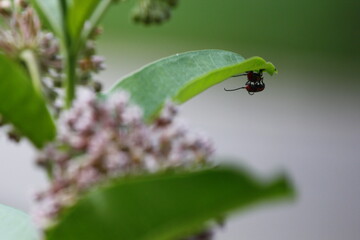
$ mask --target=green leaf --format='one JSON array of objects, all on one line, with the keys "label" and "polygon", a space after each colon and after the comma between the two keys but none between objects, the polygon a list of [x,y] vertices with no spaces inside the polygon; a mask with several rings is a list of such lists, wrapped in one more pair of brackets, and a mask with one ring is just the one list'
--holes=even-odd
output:
[{"label": "green leaf", "polygon": [[36,231],[34,227],[31,222],[30,217],[24,213],[20,211],[0,204],[0,240],[35,240],[39,239]]},{"label": "green leaf", "polygon": [[14,125],[18,130],[32,141],[36,147],[41,147],[48,141],[52,140],[56,134],[56,128],[52,118],[47,108],[45,101],[41,95],[34,89],[28,76],[18,64],[4,56],[0,54],[0,113],[6,120]]},{"label": "green leaf", "polygon": [[119,179],[105,186],[91,191],[64,213],[58,225],[48,230],[46,234],[48,240],[76,240],[80,239],[93,240],[105,239],[110,240],[128,239],[145,240],[169,240],[197,230],[209,221],[237,209],[243,209],[261,201],[278,199],[292,196],[292,189],[287,179],[282,174],[265,182],[250,174],[245,170],[236,170],[229,168],[218,168],[192,172],[183,172],[163,173],[151,175]]},{"label": "green leaf", "polygon": [[73,43],[77,43],[80,39],[81,34],[84,28],[84,25],[87,20],[91,17],[99,3],[102,1],[100,0],[67,0],[68,4],[67,14],[67,21],[68,29],[70,37],[71,38]]},{"label": "green leaf", "polygon": [[[107,0],[39,0],[31,0],[38,13],[42,18],[42,19],[50,28],[55,34],[66,42],[68,37],[73,47],[80,47],[78,46],[81,34],[84,29],[84,25],[87,20],[89,20],[94,13],[98,5],[103,5],[102,2],[105,1],[109,6],[111,1]],[[61,1],[65,1],[64,5],[66,9],[63,10],[62,7]],[[64,21],[66,26],[65,33],[64,30]],[[63,19],[63,14],[65,14],[65,19]],[[64,38],[64,35],[70,35]],[[93,28],[94,26],[89,27]],[[102,10],[105,11],[106,9]]]},{"label": "green leaf", "polygon": [[144,67],[138,71],[129,75],[114,85],[107,94],[111,94],[122,89],[130,92],[132,101],[143,108],[144,112],[144,118],[148,119],[154,116],[161,108],[167,99],[174,101],[181,104],[210,87],[223,81],[235,75],[248,71],[254,71],[263,69],[271,75],[276,71],[275,66],[259,57],[253,57],[245,60],[242,56],[232,52],[221,50],[202,50],[179,54],[159,60]]},{"label": "green leaf", "polygon": [[42,21],[46,23],[46,24],[58,37],[62,38],[63,36],[63,21],[60,0],[31,0],[31,2],[37,11],[37,12],[41,17]]}]

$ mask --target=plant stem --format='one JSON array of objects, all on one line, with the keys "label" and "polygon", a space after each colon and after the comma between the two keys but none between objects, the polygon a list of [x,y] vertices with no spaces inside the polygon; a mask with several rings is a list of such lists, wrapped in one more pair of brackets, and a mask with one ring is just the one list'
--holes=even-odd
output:
[{"label": "plant stem", "polygon": [[[34,51],[30,49],[26,49],[21,52],[20,56],[21,60],[23,60],[26,66],[31,79],[31,81],[36,93],[41,97],[43,97],[43,92],[41,80],[41,75],[39,66],[38,61],[36,55]],[[45,167],[47,175],[49,179],[53,179],[53,176],[52,165],[50,164]]]},{"label": "plant stem", "polygon": [[64,72],[66,77],[64,86],[65,88],[65,98],[64,100],[65,104],[65,108],[70,108],[72,104],[73,99],[75,98],[75,91],[76,71],[76,67],[77,55],[73,53],[72,48],[72,43],[68,29],[67,22],[67,5],[66,0],[60,0],[60,5],[62,9],[63,29],[64,39],[62,45],[62,51],[64,58]]},{"label": "plant stem", "polygon": [[70,108],[72,104],[72,102],[75,97],[75,91],[76,71],[76,61],[77,57],[71,53],[72,52],[68,50],[65,54],[64,61],[65,59],[65,72],[66,76],[65,85],[65,108]]},{"label": "plant stem", "polygon": [[79,41],[72,41],[69,33],[67,20],[67,5],[66,0],[59,0],[62,10],[64,39],[62,45],[63,52],[64,58],[64,65],[66,78],[64,86],[65,86],[65,108],[70,108],[75,97],[76,70],[76,66],[78,57],[78,53],[82,48],[90,34],[113,2],[113,0],[102,0],[99,4],[95,11],[92,15],[89,20],[90,23],[88,28],[84,28]]},{"label": "plant stem", "polygon": [[39,96],[42,96],[42,87],[40,71],[37,58],[33,50],[27,49],[26,49],[22,51],[20,57],[25,63],[29,72],[33,87]]}]

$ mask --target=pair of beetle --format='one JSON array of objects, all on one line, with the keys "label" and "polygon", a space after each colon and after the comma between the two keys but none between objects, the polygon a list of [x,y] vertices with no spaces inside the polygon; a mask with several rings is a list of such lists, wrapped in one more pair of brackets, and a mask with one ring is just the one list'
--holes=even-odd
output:
[{"label": "pair of beetle", "polygon": [[225,91],[234,91],[242,89],[246,89],[250,95],[252,95],[256,92],[260,92],[264,90],[265,86],[264,82],[263,81],[263,71],[265,70],[261,69],[263,70],[259,70],[259,72],[250,71],[246,73],[233,76],[234,77],[243,76],[247,76],[248,81],[246,83],[244,87],[241,87],[233,89],[228,89],[224,88]]}]

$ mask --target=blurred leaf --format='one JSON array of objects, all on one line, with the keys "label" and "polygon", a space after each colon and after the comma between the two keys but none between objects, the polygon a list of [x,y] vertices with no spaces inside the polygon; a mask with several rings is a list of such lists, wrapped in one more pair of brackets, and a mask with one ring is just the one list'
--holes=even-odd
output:
[{"label": "blurred leaf", "polygon": [[[87,20],[89,20],[94,13],[98,5],[106,5],[106,9],[104,6],[99,10],[105,11],[112,1],[108,0],[42,0],[32,0],[33,4],[42,18],[56,35],[63,39],[64,39],[64,22],[66,22],[66,30],[65,34],[69,35],[70,42],[77,47],[78,42],[80,39],[81,34],[84,29],[84,25]],[[63,15],[61,1],[65,1],[66,10],[65,8],[66,19],[64,20],[62,16]],[[90,30],[95,26],[89,26]],[[95,21],[94,24],[98,24]]]},{"label": "blurred leaf", "polygon": [[100,0],[67,0],[68,4],[67,14],[67,24],[70,37],[71,38],[73,42],[75,42],[79,41],[79,39],[83,30],[85,22],[91,17],[99,3],[102,1]]},{"label": "blurred leaf", "polygon": [[161,108],[167,99],[169,99],[178,103],[182,103],[186,101],[210,87],[223,81],[235,75],[248,71],[254,71],[262,69],[272,75],[276,70],[272,64],[259,57],[253,57],[245,60],[243,57],[235,53],[222,50],[202,50],[178,54],[162,59],[148,65],[124,78],[114,85],[107,94],[111,94],[122,89],[130,92],[132,101],[143,108],[145,120],[153,117]]},{"label": "blurred leaf", "polygon": [[52,140],[56,134],[56,128],[52,118],[46,106],[45,100],[35,90],[31,83],[31,81],[18,64],[17,64],[3,55],[0,54],[0,113],[6,120],[14,125],[20,132],[31,140],[37,147],[41,147],[48,141]]},{"label": "blurred leaf", "polygon": [[42,19],[47,25],[55,34],[61,38],[63,37],[63,24],[62,13],[61,9],[60,0],[31,0],[32,3],[35,8]]},{"label": "blurred leaf", "polygon": [[34,240],[39,239],[35,229],[31,222],[30,217],[24,213],[6,206],[0,204],[0,240]]},{"label": "blurred leaf", "polygon": [[236,209],[243,209],[260,201],[271,200],[292,196],[292,189],[287,179],[282,175],[265,182],[250,174],[245,170],[236,170],[229,168],[217,168],[192,172],[182,172],[164,173],[118,179],[103,187],[93,190],[86,195],[74,206],[66,211],[58,224],[46,232],[47,240],[76,240],[80,239],[93,240],[105,239],[110,240],[128,239],[145,240],[167,240],[182,236],[199,228],[209,221]]}]

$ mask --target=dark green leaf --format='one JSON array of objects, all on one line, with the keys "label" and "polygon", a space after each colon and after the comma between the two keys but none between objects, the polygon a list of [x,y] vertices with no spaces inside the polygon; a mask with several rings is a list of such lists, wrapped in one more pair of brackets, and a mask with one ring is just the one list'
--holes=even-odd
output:
[{"label": "dark green leaf", "polygon": [[[79,47],[79,43],[81,35],[84,29],[85,22],[89,20],[94,13],[98,5],[102,4],[103,1],[107,3],[106,6],[110,5],[109,0],[42,0],[31,0],[37,11],[42,17],[42,20],[48,25],[53,32],[68,44],[70,43],[73,45],[67,47]],[[64,11],[62,8],[61,1],[65,1],[64,5],[66,9]],[[66,15],[65,20],[63,18],[63,10]],[[64,23],[65,21],[66,29],[64,33]],[[64,34],[69,35],[64,40]],[[90,30],[95,26],[89,26]],[[106,7],[102,10],[105,11]],[[77,48],[72,50],[78,50]]]},{"label": "dark green leaf", "polygon": [[179,54],[166,58],[150,64],[121,80],[112,87],[108,93],[111,94],[122,89],[130,92],[132,101],[143,108],[145,120],[153,117],[161,108],[164,103],[167,99],[180,103],[184,102],[210,87],[223,81],[234,75],[249,71],[254,71],[262,69],[272,75],[276,70],[272,64],[259,57],[253,57],[245,60],[243,57],[235,53],[222,50],[202,50]]},{"label": "dark green leaf", "polygon": [[77,204],[65,212],[58,225],[47,231],[47,240],[76,240],[80,239],[93,240],[105,239],[110,240],[166,240],[173,239],[198,229],[210,220],[237,209],[243,209],[260,201],[271,200],[292,196],[292,190],[287,179],[282,175],[265,182],[251,175],[245,170],[236,170],[229,168],[218,168],[192,172],[164,173],[130,178],[120,179],[100,188],[94,190],[81,199]]},{"label": "dark green leaf", "polygon": [[0,113],[6,120],[14,125],[18,130],[32,141],[37,147],[41,147],[48,141],[52,140],[56,134],[56,129],[52,118],[46,106],[45,100],[43,98],[34,88],[31,83],[31,81],[21,67],[11,60],[0,54]]},{"label": "dark green leaf", "polygon": [[100,0],[68,0],[68,5],[67,14],[68,12],[67,20],[68,30],[73,43],[79,42],[81,34],[83,30],[85,22],[91,17],[99,3],[102,1]]},{"label": "dark green leaf", "polygon": [[30,217],[24,213],[6,206],[0,204],[0,240],[35,240],[39,239],[35,229],[31,222]]}]

